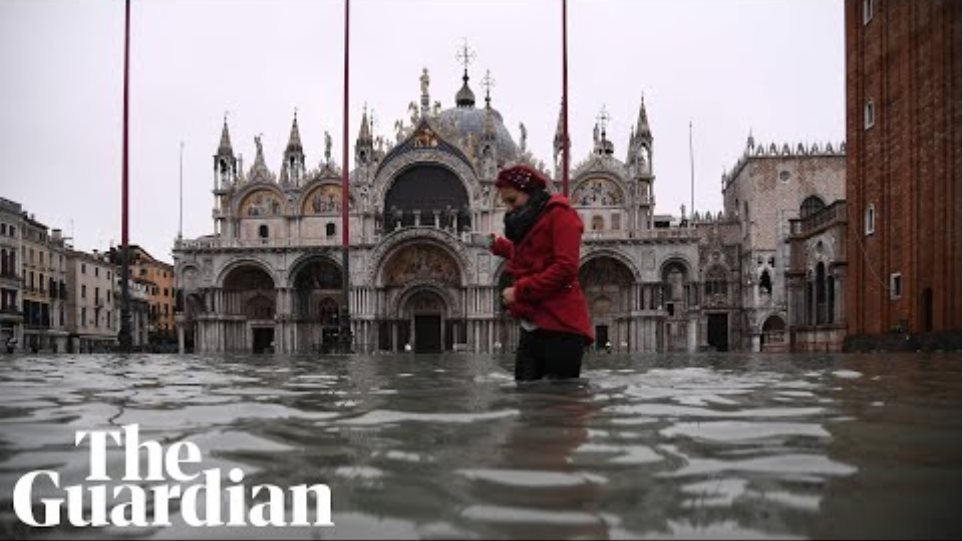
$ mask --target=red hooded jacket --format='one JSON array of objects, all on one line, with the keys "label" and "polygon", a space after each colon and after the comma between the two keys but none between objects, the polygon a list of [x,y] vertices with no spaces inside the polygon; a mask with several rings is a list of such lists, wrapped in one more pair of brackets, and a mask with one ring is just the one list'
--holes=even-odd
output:
[{"label": "red hooded jacket", "polygon": [[578,279],[581,239],[583,231],[582,221],[565,196],[555,194],[548,200],[544,213],[517,245],[505,237],[497,237],[491,248],[492,253],[508,259],[505,271],[514,278],[515,302],[507,306],[514,317],[531,321],[541,329],[568,332],[585,336],[588,344],[595,340],[586,301]]}]

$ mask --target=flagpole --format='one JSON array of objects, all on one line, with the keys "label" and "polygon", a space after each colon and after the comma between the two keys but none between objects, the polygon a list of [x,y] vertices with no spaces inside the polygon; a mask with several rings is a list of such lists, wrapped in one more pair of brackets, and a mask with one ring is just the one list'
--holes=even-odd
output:
[{"label": "flagpole", "polygon": [[131,351],[132,341],[130,325],[129,259],[128,216],[128,160],[129,86],[130,0],[125,0],[124,64],[123,73],[123,128],[122,151],[122,249],[121,256],[122,276],[121,280],[122,294],[120,329],[118,339],[121,352],[127,353]]},{"label": "flagpole", "polygon": [[567,60],[567,0],[562,0],[562,82],[563,86],[562,93],[562,115],[563,133],[562,168],[563,194],[567,197],[569,193],[569,150],[568,119],[568,83]]},{"label": "flagpole", "polygon": [[350,0],[345,0],[344,9],[344,79],[342,163],[342,199],[341,203],[342,227],[342,258],[343,280],[342,278],[344,303],[343,315],[340,319],[340,329],[339,333],[341,352],[350,352],[351,341],[350,330],[350,301],[349,242],[349,156],[348,152],[349,144],[348,140],[349,126],[349,22]]},{"label": "flagpole", "polygon": [[180,143],[179,170],[179,219],[178,240],[183,239],[183,159],[184,143],[182,140]]},{"label": "flagpole", "polygon": [[690,216],[694,214],[695,211],[694,206],[694,159],[693,154],[692,131],[692,123],[690,119],[689,126],[689,139],[690,161]]}]

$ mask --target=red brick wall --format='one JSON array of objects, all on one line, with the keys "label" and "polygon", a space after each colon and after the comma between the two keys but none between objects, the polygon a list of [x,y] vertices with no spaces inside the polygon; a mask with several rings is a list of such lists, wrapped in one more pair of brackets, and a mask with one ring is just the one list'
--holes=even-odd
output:
[{"label": "red brick wall", "polygon": [[[873,0],[873,18],[865,25],[863,17],[864,0],[847,0],[845,7],[847,91],[847,197],[850,215],[849,250],[848,319],[850,335],[872,335],[888,332],[905,319],[912,334],[926,332],[923,299],[926,288],[933,290],[932,331],[961,332],[961,165],[960,161],[961,85],[961,3],[957,0]],[[892,272],[902,273],[903,291],[900,299],[889,299],[889,277]],[[876,207],[876,233],[864,235],[864,212],[870,202]],[[870,97],[875,105],[875,126],[864,130],[864,103]]]}]

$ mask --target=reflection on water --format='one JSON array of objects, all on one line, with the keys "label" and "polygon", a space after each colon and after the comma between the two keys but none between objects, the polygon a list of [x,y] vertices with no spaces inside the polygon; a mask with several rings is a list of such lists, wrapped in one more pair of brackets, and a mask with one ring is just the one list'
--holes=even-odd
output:
[{"label": "reflection on water", "polygon": [[[960,356],[934,355],[874,356],[604,356],[587,358],[583,381],[515,386],[510,359],[468,355],[295,358],[282,357],[214,358],[183,356],[25,356],[0,358],[0,537],[64,536],[384,538],[693,538],[961,537],[956,505],[961,475]],[[142,439],[195,442],[204,451],[204,468],[243,468],[247,485],[325,483],[332,489],[334,529],[190,529],[183,524],[145,530],[29,530],[11,513],[13,483],[29,470],[58,470],[64,486],[83,482],[89,468],[87,452],[73,447],[74,432],[139,423]],[[123,454],[118,450],[107,453],[111,469],[123,467]]]}]

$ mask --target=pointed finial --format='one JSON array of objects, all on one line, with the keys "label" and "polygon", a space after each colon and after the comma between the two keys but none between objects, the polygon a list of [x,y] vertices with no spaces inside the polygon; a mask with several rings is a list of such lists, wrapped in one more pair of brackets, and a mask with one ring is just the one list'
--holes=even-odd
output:
[{"label": "pointed finial", "polygon": [[468,66],[474,59],[476,55],[474,51],[470,49],[468,45],[467,38],[462,37],[463,42],[462,47],[456,54],[456,58],[459,63],[463,64],[466,75]]},{"label": "pointed finial", "polygon": [[604,137],[606,130],[607,123],[611,118],[606,109],[604,103],[597,118],[601,131]]},{"label": "pointed finial", "polygon": [[482,81],[482,85],[486,88],[486,106],[490,106],[490,93],[491,87],[495,86],[495,80],[491,77],[490,70],[486,70],[486,74]]}]

